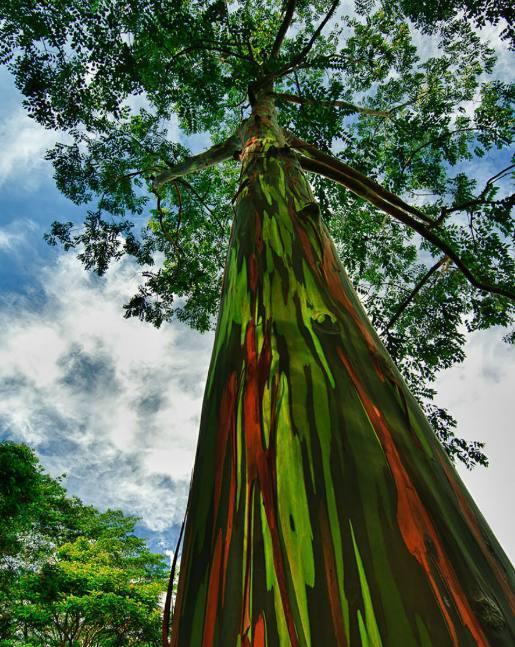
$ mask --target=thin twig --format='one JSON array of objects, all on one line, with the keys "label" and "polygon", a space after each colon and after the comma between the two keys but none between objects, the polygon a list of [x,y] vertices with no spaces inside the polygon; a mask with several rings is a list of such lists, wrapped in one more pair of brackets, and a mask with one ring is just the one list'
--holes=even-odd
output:
[{"label": "thin twig", "polygon": [[346,101],[336,100],[320,100],[306,97],[302,97],[288,93],[271,93],[272,96],[278,99],[301,105],[305,104],[326,106],[331,107],[339,107],[348,109],[355,113],[359,113],[386,118],[390,117],[390,113],[385,111],[370,108],[356,105]]},{"label": "thin twig", "polygon": [[222,222],[213,209],[212,209],[206,204],[205,200],[193,186],[188,182],[181,177],[178,182],[190,190],[197,199],[201,205],[214,219],[220,228],[221,232],[225,234],[225,230]]},{"label": "thin twig", "polygon": [[489,186],[497,181],[501,179],[512,170],[515,169],[515,164],[511,164],[487,180],[486,185]]},{"label": "thin twig", "polygon": [[214,45],[209,45],[207,42],[202,44],[189,46],[174,54],[172,58],[167,63],[168,68],[177,58],[195,51],[213,51],[224,54],[228,56],[232,56],[250,63],[254,65],[254,61],[249,57],[234,51],[226,49],[225,47],[221,47]]},{"label": "thin twig", "polygon": [[417,283],[409,294],[399,305],[395,313],[391,318],[386,326],[385,330],[389,330],[393,326],[410,303],[432,276],[449,258],[445,255],[444,255],[431,267]]},{"label": "thin twig", "polygon": [[502,170],[487,180],[483,189],[480,194],[476,197],[459,204],[453,205],[449,207],[445,206],[441,209],[440,216],[435,221],[434,226],[438,226],[446,219],[449,214],[461,211],[470,211],[475,207],[485,204],[496,204],[501,201],[489,201],[485,199],[489,189],[495,182],[501,179],[513,169],[515,168],[515,164],[512,164]]},{"label": "thin twig", "polygon": [[[403,162],[401,170],[402,174],[406,170],[413,160],[416,155],[422,150],[427,147],[440,142],[444,141],[446,139],[465,132],[475,132],[480,129],[476,127],[463,127],[447,133],[444,133],[431,140],[421,144],[417,147],[408,155],[407,159]],[[492,130],[491,128],[487,128],[487,130]]]}]

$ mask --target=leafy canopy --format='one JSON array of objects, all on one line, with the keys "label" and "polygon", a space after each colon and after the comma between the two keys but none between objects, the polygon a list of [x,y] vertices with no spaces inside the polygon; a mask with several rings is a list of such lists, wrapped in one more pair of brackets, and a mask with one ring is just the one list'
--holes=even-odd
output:
[{"label": "leafy canopy", "polygon": [[3,520],[0,539],[0,644],[4,647],[26,646],[51,647],[66,644],[108,647],[127,645],[160,645],[160,599],[166,587],[166,566],[162,556],[150,552],[144,541],[134,535],[135,519],[115,510],[99,511],[67,495],[59,479],[54,479],[44,472],[34,452],[24,445],[4,441],[0,445],[0,511]]},{"label": "leafy canopy", "polygon": [[[174,316],[202,331],[214,325],[232,213],[231,199],[237,189],[238,167],[235,160],[195,172],[156,189],[155,177],[189,158],[184,136],[200,133],[215,145],[226,140],[248,114],[255,92],[266,87],[275,94],[281,126],[325,152],[329,152],[419,209],[415,229],[319,174],[311,176],[317,196],[342,259],[374,323],[417,398],[421,401],[448,453],[469,465],[486,462],[481,443],[467,443],[453,435],[453,417],[432,403],[436,372],[464,359],[465,332],[510,324],[513,313],[512,196],[506,186],[514,166],[508,154],[513,128],[513,87],[494,75],[495,55],[473,27],[510,16],[509,6],[493,4],[485,8],[467,0],[452,3],[364,0],[355,3],[258,0],[235,1],[97,0],[87,3],[77,0],[1,1],[1,58],[14,75],[30,115],[46,127],[62,130],[63,140],[48,152],[59,189],[75,203],[87,205],[88,214],[79,232],[71,222],[55,223],[46,240],[76,249],[86,268],[103,275],[111,262],[127,254],[142,266],[142,285],[124,312],[158,325]],[[142,233],[134,233],[133,220],[147,220]]]}]

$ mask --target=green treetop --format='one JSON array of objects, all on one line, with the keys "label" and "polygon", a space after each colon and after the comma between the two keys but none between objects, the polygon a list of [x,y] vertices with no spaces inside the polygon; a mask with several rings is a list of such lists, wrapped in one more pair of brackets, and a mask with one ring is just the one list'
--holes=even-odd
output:
[{"label": "green treetop", "polygon": [[134,535],[135,519],[115,510],[99,511],[67,495],[61,483],[44,472],[35,454],[26,445],[4,442],[0,444],[0,494],[2,525],[0,556],[0,643],[3,647],[20,646],[59,647],[64,644],[79,647],[110,647],[126,645],[158,645],[160,641],[161,600],[165,589],[165,563],[162,556],[150,552],[144,541]]}]

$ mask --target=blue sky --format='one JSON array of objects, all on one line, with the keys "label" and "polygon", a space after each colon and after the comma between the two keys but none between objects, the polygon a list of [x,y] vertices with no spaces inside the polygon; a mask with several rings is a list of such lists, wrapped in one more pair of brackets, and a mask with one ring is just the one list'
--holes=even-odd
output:
[{"label": "blue sky", "polygon": [[[0,253],[0,437],[30,443],[52,475],[67,473],[66,485],[70,492],[101,508],[118,507],[142,518],[138,531],[150,538],[153,548],[171,549],[182,519],[195,450],[203,388],[212,344],[212,334],[200,335],[174,322],[157,330],[138,321],[122,319],[122,305],[136,290],[139,269],[126,260],[115,264],[102,279],[85,273],[76,258],[46,245],[42,238],[53,220],[79,220],[82,211],[61,196],[53,184],[51,166],[42,159],[58,135],[37,126],[24,113],[20,97],[5,69],[0,72]],[[514,352],[501,342],[502,330],[492,330],[469,336],[466,362],[443,373],[438,381],[439,401],[458,418],[460,436],[486,441],[491,468],[461,472],[476,501],[507,551],[515,556],[515,535],[510,490],[513,486],[512,459],[515,452],[511,407],[515,371]],[[490,160],[477,170],[480,177],[489,177]],[[203,145],[202,137],[190,142],[196,149]],[[506,65],[506,54],[501,51],[501,66]]]}]

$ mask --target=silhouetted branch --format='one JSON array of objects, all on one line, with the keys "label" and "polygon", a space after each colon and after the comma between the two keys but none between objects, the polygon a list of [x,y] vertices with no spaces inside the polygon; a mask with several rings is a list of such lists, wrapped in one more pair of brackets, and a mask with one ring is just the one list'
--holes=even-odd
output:
[{"label": "silhouetted branch", "polygon": [[437,270],[448,261],[448,257],[444,255],[431,267],[417,283],[409,294],[399,305],[396,311],[389,321],[385,329],[388,330],[393,326],[410,303],[420,291]]},{"label": "silhouetted branch", "polygon": [[301,63],[310,51],[325,26],[333,14],[339,4],[339,0],[335,0],[328,12],[313,34],[304,48],[282,69],[267,75],[255,84],[255,89],[262,87],[266,87],[269,83],[275,79],[283,77],[301,66]]},{"label": "silhouetted branch", "polygon": [[272,93],[272,96],[278,99],[301,105],[309,104],[310,105],[331,106],[349,109],[350,111],[364,114],[386,118],[390,117],[390,112],[375,109],[356,105],[346,101],[336,100],[320,100],[312,98],[301,97],[293,94],[285,93]]}]

